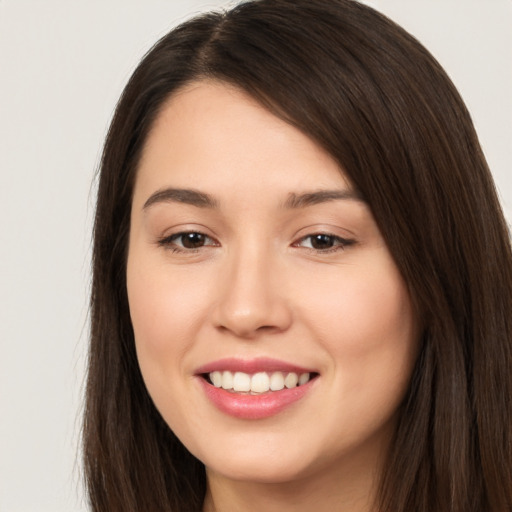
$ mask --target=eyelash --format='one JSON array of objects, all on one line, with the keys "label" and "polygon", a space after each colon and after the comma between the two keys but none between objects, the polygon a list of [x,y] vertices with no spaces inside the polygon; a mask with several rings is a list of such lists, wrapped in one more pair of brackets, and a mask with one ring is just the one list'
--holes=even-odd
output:
[{"label": "eyelash", "polygon": [[[206,234],[195,231],[187,231],[174,234],[158,240],[158,245],[174,253],[196,253],[205,247],[217,247],[219,244]],[[348,247],[355,244],[357,240],[351,239],[346,239],[330,233],[317,232],[301,237],[298,241],[292,244],[293,247],[302,247],[315,254],[329,254],[345,250]],[[315,237],[320,237],[322,236],[332,239],[333,246],[326,249],[317,249],[310,247],[300,246],[303,242],[309,239],[310,241]],[[183,246],[183,238],[187,235],[197,235],[204,237],[205,241],[212,241],[215,243],[209,243],[195,247],[187,248]],[[182,245],[176,245],[176,240],[182,239]]]},{"label": "eyelash", "polygon": [[306,235],[293,244],[294,247],[300,247],[301,243],[309,239],[311,242],[314,237],[329,237],[334,245],[326,249],[316,249],[313,247],[303,247],[316,254],[328,254],[337,252],[345,250],[348,247],[356,243],[355,239],[346,239],[336,235],[329,233],[321,232]]},{"label": "eyelash", "polygon": [[187,235],[197,235],[201,236],[205,238],[205,240],[213,241],[213,239],[203,233],[196,231],[184,231],[166,237],[158,240],[158,244],[174,253],[196,253],[201,249],[205,247],[218,246],[218,243],[214,243],[203,245],[193,248],[189,248],[182,246],[176,245],[176,240],[181,239]]}]

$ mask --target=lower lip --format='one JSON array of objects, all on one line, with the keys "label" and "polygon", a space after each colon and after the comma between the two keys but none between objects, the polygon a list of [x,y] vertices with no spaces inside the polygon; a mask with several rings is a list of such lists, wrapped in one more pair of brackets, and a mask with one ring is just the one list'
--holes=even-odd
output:
[{"label": "lower lip", "polygon": [[198,377],[204,391],[209,399],[213,402],[216,407],[224,413],[237,418],[253,420],[267,418],[276,415],[305,396],[311,388],[316,378],[303,385],[293,388],[256,395],[233,393],[209,384],[204,378]]}]

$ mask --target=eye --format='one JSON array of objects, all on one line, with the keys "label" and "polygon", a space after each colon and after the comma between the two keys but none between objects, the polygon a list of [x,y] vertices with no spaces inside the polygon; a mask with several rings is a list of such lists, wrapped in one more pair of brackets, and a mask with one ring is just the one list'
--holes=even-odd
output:
[{"label": "eye", "polygon": [[197,232],[180,232],[167,237],[159,241],[159,245],[171,248],[175,251],[182,251],[198,249],[207,246],[214,246],[218,245],[216,241],[203,233]]},{"label": "eye", "polygon": [[355,243],[355,240],[345,239],[335,235],[324,233],[316,233],[314,234],[308,235],[300,239],[295,245],[295,246],[307,248],[319,252],[330,252],[344,249],[346,247]]}]

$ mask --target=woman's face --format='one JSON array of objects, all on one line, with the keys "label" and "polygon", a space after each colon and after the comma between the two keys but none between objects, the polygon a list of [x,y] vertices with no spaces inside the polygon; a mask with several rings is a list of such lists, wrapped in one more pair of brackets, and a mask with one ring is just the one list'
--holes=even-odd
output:
[{"label": "woman's face", "polygon": [[145,146],[136,181],[132,208],[127,273],[128,295],[139,363],[148,391],[166,422],[188,449],[206,465],[208,472],[232,479],[282,483],[319,472],[371,467],[388,445],[397,410],[407,388],[417,352],[417,329],[409,294],[368,207],[351,186],[336,162],[310,138],[270,113],[245,93],[220,83],[198,82],[184,88],[167,102],[156,121]]}]

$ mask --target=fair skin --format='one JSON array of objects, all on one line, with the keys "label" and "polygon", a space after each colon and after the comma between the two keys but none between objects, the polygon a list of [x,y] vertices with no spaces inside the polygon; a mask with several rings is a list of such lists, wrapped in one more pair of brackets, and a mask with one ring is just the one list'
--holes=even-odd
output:
[{"label": "fair skin", "polygon": [[[127,269],[128,295],[140,367],[150,395],[166,422],[190,451],[206,465],[208,487],[204,511],[321,511],[369,512],[395,423],[397,409],[407,388],[417,353],[417,325],[409,294],[366,203],[356,193],[333,158],[300,131],[274,116],[241,90],[219,83],[203,81],[191,84],[172,96],[157,118],[144,149],[134,189]],[[308,374],[309,382],[290,391],[267,391],[258,394],[215,387],[208,372],[227,361],[234,374],[237,364],[244,375],[280,373],[287,376],[295,366]],[[278,408],[260,409],[257,401],[273,393]]]}]

